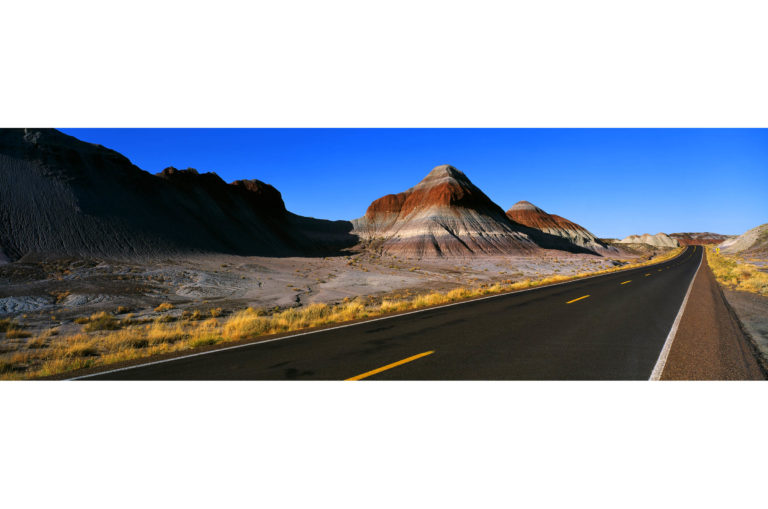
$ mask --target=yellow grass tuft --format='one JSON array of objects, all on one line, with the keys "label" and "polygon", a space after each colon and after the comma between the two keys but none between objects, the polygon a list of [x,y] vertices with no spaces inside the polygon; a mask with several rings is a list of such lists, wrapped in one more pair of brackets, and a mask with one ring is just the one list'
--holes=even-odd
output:
[{"label": "yellow grass tuft", "polygon": [[99,313],[93,314],[83,328],[84,331],[88,332],[104,330],[115,330],[120,328],[120,322],[111,314],[104,311]]},{"label": "yellow grass tuft", "polygon": [[164,302],[160,304],[153,310],[156,312],[161,312],[168,311],[172,309],[174,309],[174,305],[169,302]]},{"label": "yellow grass tuft", "polygon": [[13,319],[9,318],[4,318],[6,319],[0,319],[0,332],[6,332],[10,329],[15,329],[19,328],[19,326]]},{"label": "yellow grass tuft", "polygon": [[7,330],[6,335],[6,339],[21,339],[28,338],[32,336],[31,334],[19,328],[12,328]]}]

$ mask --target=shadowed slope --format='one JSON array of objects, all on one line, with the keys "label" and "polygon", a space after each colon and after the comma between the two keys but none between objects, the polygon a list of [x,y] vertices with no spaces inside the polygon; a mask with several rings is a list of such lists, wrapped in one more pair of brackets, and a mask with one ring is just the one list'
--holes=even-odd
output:
[{"label": "shadowed slope", "polygon": [[[98,145],[86,143],[52,129],[1,129],[0,138],[0,244],[8,257],[16,259],[29,254],[79,256],[143,257],[186,252],[216,252],[249,255],[282,256],[304,254],[327,254],[329,250],[356,243],[356,238],[350,235],[351,224],[347,222],[324,222],[296,216],[286,211],[280,193],[271,186],[255,180],[228,184],[212,173],[200,174],[196,171],[168,168],[156,176],[141,170],[119,153]],[[313,232],[313,238],[305,234],[300,227]],[[318,243],[324,231],[331,233]]]},{"label": "shadowed slope", "polygon": [[576,252],[588,252],[602,254],[618,254],[619,250],[602,242],[593,234],[583,227],[560,216],[549,214],[527,201],[520,201],[505,213],[512,222],[537,230],[528,234],[542,247],[566,250]]}]

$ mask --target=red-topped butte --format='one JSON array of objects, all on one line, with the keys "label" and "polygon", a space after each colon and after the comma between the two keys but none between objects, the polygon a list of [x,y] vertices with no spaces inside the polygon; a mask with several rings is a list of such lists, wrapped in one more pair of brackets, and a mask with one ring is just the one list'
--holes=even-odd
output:
[{"label": "red-topped butte", "polygon": [[534,249],[538,246],[524,233],[516,229],[504,214],[503,210],[470,181],[464,173],[449,165],[436,166],[418,185],[400,193],[387,195],[374,201],[368,208],[364,217],[353,221],[356,233],[367,241],[380,240],[383,251],[417,257],[444,256],[500,255]]},{"label": "red-topped butte", "polygon": [[580,248],[602,254],[608,252],[614,253],[619,252],[616,248],[605,244],[587,229],[576,223],[557,215],[549,214],[540,208],[527,201],[520,201],[506,212],[507,217],[515,223],[537,230],[548,236],[556,237],[552,239],[543,236],[536,240],[545,247],[568,249],[568,246],[563,244],[560,239]]}]

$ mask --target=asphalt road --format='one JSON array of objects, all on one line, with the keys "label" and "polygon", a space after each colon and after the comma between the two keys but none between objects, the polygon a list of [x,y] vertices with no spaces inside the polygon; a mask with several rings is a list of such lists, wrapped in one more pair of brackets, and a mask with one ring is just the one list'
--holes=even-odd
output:
[{"label": "asphalt road", "polygon": [[209,352],[92,376],[87,379],[122,380],[343,380],[351,378],[373,380],[646,380],[651,374],[703,254],[701,246],[691,246],[676,258],[660,264],[527,291],[490,298],[276,340]]}]

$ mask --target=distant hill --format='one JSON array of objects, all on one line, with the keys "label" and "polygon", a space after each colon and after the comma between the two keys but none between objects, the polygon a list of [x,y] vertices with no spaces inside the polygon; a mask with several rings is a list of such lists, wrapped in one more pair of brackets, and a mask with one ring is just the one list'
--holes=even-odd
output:
[{"label": "distant hill", "polygon": [[726,240],[719,245],[722,251],[727,254],[746,253],[764,254],[768,253],[768,223],[756,227],[749,230],[743,234]]},{"label": "distant hill", "polygon": [[669,248],[679,247],[680,245],[677,239],[675,239],[664,233],[659,233],[652,235],[646,233],[641,235],[631,235],[619,241],[618,244],[646,244],[657,247],[671,247]]},{"label": "distant hill", "polygon": [[507,217],[515,223],[537,230],[541,234],[527,232],[540,246],[572,251],[585,250],[583,251],[605,254],[619,254],[618,249],[603,242],[584,227],[558,215],[551,215],[527,201],[520,201],[506,212]]},{"label": "distant hill", "polygon": [[357,239],[349,233],[352,223],[323,221],[298,216],[286,211],[281,195],[275,188],[257,180],[241,181],[228,184],[214,174],[168,168],[156,176],[141,170],[119,153],[101,146],[84,142],[53,129],[0,129],[0,245],[8,258],[17,259],[30,254],[49,255],[122,257],[151,256],[187,252],[213,252],[250,255],[277,256],[322,254],[355,243]]},{"label": "distant hill", "polygon": [[682,233],[673,233],[668,235],[677,240],[682,245],[701,245],[718,244],[729,238],[729,236],[710,232],[686,232]]}]

